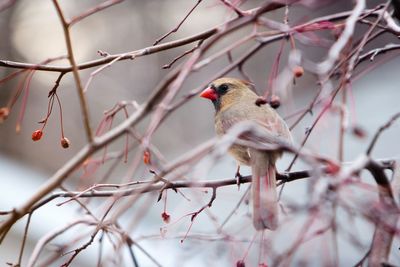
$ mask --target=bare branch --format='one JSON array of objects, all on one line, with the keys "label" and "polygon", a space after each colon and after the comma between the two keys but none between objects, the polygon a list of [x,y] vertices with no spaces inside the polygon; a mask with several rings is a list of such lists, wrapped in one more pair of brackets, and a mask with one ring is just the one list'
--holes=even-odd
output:
[{"label": "bare branch", "polygon": [[107,8],[120,3],[124,1],[125,0],[108,0],[86,11],[79,15],[74,17],[69,21],[69,25],[71,26],[76,23],[93,14],[103,10]]},{"label": "bare branch", "polygon": [[202,1],[203,0],[197,0],[196,4],[192,7],[186,15],[180,22],[177,26],[167,33],[161,37],[156,40],[153,44],[153,46],[158,44],[159,43],[167,37],[173,33],[177,32],[181,26],[190,15]]},{"label": "bare branch", "polygon": [[370,171],[379,187],[379,197],[381,206],[380,215],[377,223],[376,224],[372,242],[368,262],[368,266],[372,267],[381,265],[384,263],[388,262],[390,250],[396,229],[396,225],[399,217],[400,212],[396,204],[390,184],[389,180],[380,164],[372,160],[371,159],[366,168]]},{"label": "bare branch", "polygon": [[399,118],[400,118],[400,112],[395,114],[385,123],[385,124],[381,126],[375,134],[366,152],[367,155],[370,155],[378,139],[383,132],[384,131],[391,127],[392,124]]},{"label": "bare branch", "polygon": [[63,27],[66,45],[67,46],[68,56],[71,66],[77,89],[79,97],[81,107],[82,111],[82,115],[86,132],[86,137],[91,144],[93,140],[92,131],[90,125],[88,105],[86,100],[81,82],[80,76],[74,55],[71,38],[69,30],[70,24],[68,24],[65,18],[62,10],[59,5],[57,0],[52,0],[55,6]]},{"label": "bare branch", "polygon": [[92,225],[96,223],[94,223],[84,219],[80,219],[71,222],[49,233],[42,237],[36,245],[27,265],[29,267],[33,267],[36,263],[38,259],[39,255],[43,249],[45,245],[59,235],[63,233],[73,227],[80,224]]},{"label": "bare branch", "polygon": [[[122,196],[126,196],[146,193],[150,192],[170,189],[187,188],[216,188],[228,186],[236,186],[238,182],[235,177],[228,179],[224,179],[197,181],[178,181],[166,183],[163,182],[154,184],[150,181],[135,182],[127,186],[122,185],[122,187],[126,187],[130,186],[133,188],[125,188],[113,190],[97,190],[97,188],[106,187],[116,187],[116,185],[97,185],[81,192],[56,192],[43,201],[40,206],[56,198],[62,197],[63,198],[80,198],[103,197]],[[304,170],[300,171],[296,171],[281,173],[277,173],[276,180],[284,183],[309,178],[314,170]],[[393,161],[386,160],[379,161],[383,169],[392,169]],[[242,184],[251,183],[251,175],[246,176],[242,176],[238,183]],[[321,172],[329,173],[329,168],[322,168]],[[40,207],[39,206],[35,206],[34,210]]]}]

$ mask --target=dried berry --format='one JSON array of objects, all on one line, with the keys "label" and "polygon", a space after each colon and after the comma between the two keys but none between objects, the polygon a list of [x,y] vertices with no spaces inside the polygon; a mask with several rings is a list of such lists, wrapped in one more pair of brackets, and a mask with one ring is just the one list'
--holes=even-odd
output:
[{"label": "dried berry", "polygon": [[303,67],[299,66],[295,66],[293,69],[294,76],[297,78],[301,77],[304,73],[304,71]]},{"label": "dried berry", "polygon": [[259,106],[263,105],[267,103],[267,101],[265,97],[258,97],[256,101],[255,100],[255,105]]},{"label": "dried berry", "polygon": [[277,109],[280,105],[280,98],[278,96],[274,95],[272,97],[271,95],[270,105],[272,108]]},{"label": "dried berry", "polygon": [[34,141],[38,141],[42,138],[43,134],[42,130],[37,130],[33,132],[32,135],[32,140]]},{"label": "dried berry", "polygon": [[354,126],[352,129],[352,134],[359,138],[364,138],[366,137],[366,133],[364,129],[359,126]]},{"label": "dried berry", "polygon": [[170,221],[170,215],[165,212],[164,211],[161,215],[162,218],[165,223],[169,223]]},{"label": "dried berry", "polygon": [[65,137],[64,136],[61,140],[61,146],[66,149],[67,147],[68,149],[70,145],[70,141]]},{"label": "dried berry", "polygon": [[236,267],[245,267],[245,262],[242,260],[238,260],[236,263]]}]

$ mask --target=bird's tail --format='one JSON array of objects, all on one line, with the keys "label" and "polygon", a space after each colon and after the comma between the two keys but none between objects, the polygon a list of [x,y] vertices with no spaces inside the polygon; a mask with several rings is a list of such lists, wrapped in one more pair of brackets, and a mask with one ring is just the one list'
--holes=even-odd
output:
[{"label": "bird's tail", "polygon": [[262,230],[266,229],[275,230],[278,225],[278,208],[276,184],[276,172],[274,160],[269,157],[258,155],[252,165],[252,188],[253,210],[253,221],[254,227],[258,230]]}]

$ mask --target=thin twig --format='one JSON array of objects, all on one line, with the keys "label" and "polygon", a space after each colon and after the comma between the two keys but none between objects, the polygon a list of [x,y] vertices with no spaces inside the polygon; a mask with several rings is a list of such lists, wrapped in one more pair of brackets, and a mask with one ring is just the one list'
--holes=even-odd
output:
[{"label": "thin twig", "polygon": [[247,13],[242,11],[238,8],[228,0],[220,0],[224,5],[233,11],[240,17],[245,16],[243,15],[247,15],[245,14]]},{"label": "thin twig", "polygon": [[74,17],[69,21],[69,25],[71,26],[89,16],[93,14],[103,10],[107,8],[120,3],[124,1],[125,0],[108,0],[94,7],[87,10],[79,15]]},{"label": "thin twig", "polygon": [[212,187],[212,195],[208,203],[195,212],[193,212],[191,217],[191,221],[195,221],[194,220],[204,209],[209,208],[211,207],[216,198],[216,195],[217,187]]},{"label": "thin twig", "polygon": [[181,26],[190,15],[202,1],[203,0],[197,0],[197,2],[192,8],[185,16],[180,22],[177,26],[167,33],[161,37],[156,40],[153,44],[153,46],[158,44],[159,43],[167,37],[173,33],[177,32]]},{"label": "thin twig", "polygon": [[29,213],[25,227],[24,232],[23,238],[21,246],[19,255],[18,260],[17,266],[22,266],[21,264],[24,250],[28,234],[28,230],[29,228],[32,215],[32,213]]},{"label": "thin twig", "polygon": [[[327,102],[321,111],[311,125],[307,130],[306,134],[301,143],[300,148],[304,147],[304,146],[307,141],[313,130],[316,126],[325,113],[329,110],[335,98],[338,93],[342,88],[343,84],[341,83],[333,92],[330,98],[328,104]],[[298,154],[296,154],[286,170],[286,171],[290,171],[296,161],[298,157]]]},{"label": "thin twig", "polygon": [[81,82],[80,76],[74,55],[71,38],[69,30],[70,24],[66,20],[63,12],[57,0],[52,0],[55,6],[63,27],[64,35],[68,53],[68,58],[70,62],[79,98],[82,111],[82,115],[87,139],[89,143],[93,143],[93,138],[92,131],[90,125],[88,105],[86,100]]},{"label": "thin twig", "polygon": [[389,51],[400,49],[400,45],[391,43],[384,46],[384,47],[373,49],[359,56],[358,60],[356,64],[358,64],[363,61],[369,59],[370,61],[374,61],[375,57],[379,54],[388,52]]},{"label": "thin twig", "polygon": [[222,229],[230,219],[235,213],[238,209],[243,201],[245,200],[248,195],[250,191],[251,187],[248,187],[236,205],[232,210],[230,213],[221,224],[219,230],[220,232]]},{"label": "thin twig", "polygon": [[365,254],[353,267],[362,267],[364,262],[365,262],[370,254],[371,250],[369,248],[368,250]]},{"label": "thin twig", "polygon": [[169,63],[164,65],[162,68],[165,69],[171,68],[171,67],[174,63],[180,59],[196,50],[196,49],[200,47],[204,40],[200,40],[194,47],[186,51],[180,55],[176,57]]},{"label": "thin twig", "polygon": [[385,124],[381,126],[375,134],[366,152],[367,155],[370,155],[378,139],[383,132],[384,131],[391,127],[392,124],[399,118],[400,118],[400,112],[394,114]]}]

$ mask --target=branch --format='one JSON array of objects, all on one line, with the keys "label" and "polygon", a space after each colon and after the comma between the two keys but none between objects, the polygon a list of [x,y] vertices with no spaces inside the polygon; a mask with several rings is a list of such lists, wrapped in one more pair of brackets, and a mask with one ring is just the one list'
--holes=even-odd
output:
[{"label": "branch", "polygon": [[171,67],[174,63],[180,59],[196,50],[196,49],[200,47],[204,40],[200,40],[194,47],[190,49],[185,51],[185,52],[178,56],[173,59],[170,63],[166,64],[161,68],[166,69],[172,68]]},{"label": "branch", "polygon": [[[334,101],[336,96],[343,86],[343,82],[341,82],[333,92],[330,96],[330,98],[326,104],[325,105],[312,123],[310,127],[307,129],[306,134],[303,139],[300,146],[300,149],[303,148],[311,134],[313,130],[316,126],[325,113],[329,110],[332,105],[333,101]],[[291,168],[292,168],[298,157],[298,154],[296,154],[289,165],[287,169],[288,172]],[[316,98],[314,98],[315,102]]]},{"label": "branch", "polygon": [[[100,59],[85,62],[77,65],[78,70],[88,69],[108,63],[118,58],[120,59],[117,61],[130,60],[133,58],[144,56],[175,48],[198,41],[207,39],[215,34],[226,25],[236,21],[247,19],[247,17],[238,17],[230,20],[224,24],[211,28],[203,32],[188,37],[165,43],[151,46],[121,54],[109,55]],[[37,64],[17,62],[6,60],[0,60],[0,67],[4,67],[20,69],[25,69],[45,71],[56,72],[72,72],[72,66],[58,66],[43,64]],[[316,23],[327,20],[330,21],[339,20],[349,16],[352,12],[344,12],[333,15],[325,16],[312,20],[307,23],[303,24],[304,25]],[[285,5],[278,3],[270,3],[265,13],[282,7]],[[377,15],[370,10],[365,10],[362,14]]]},{"label": "branch", "polygon": [[1,243],[12,226],[13,224],[29,212],[32,206],[33,206],[45,196],[61,184],[62,181],[67,177],[78,167],[79,167],[84,160],[94,152],[94,149],[89,146],[85,146],[78,154],[69,161],[61,168],[38,189],[33,196],[32,196],[24,203],[19,207],[13,209],[10,217],[2,221],[0,225],[0,243]]},{"label": "branch", "polygon": [[109,7],[120,3],[124,1],[125,0],[108,0],[94,7],[89,9],[81,14],[72,18],[69,23],[70,26],[93,14],[103,10]]},{"label": "branch", "polygon": [[[191,181],[179,181],[166,183],[162,182],[155,184],[148,185],[152,181],[137,183],[135,188],[111,190],[105,190],[99,191],[94,189],[84,193],[76,191],[77,192],[69,191],[55,192],[45,200],[42,201],[40,206],[54,199],[60,197],[65,198],[69,197],[74,198],[106,197],[119,196],[126,196],[151,192],[169,189],[186,188],[218,188],[228,186],[237,186],[238,182],[237,178],[230,178],[226,179]],[[285,182],[290,182],[311,177],[315,170],[303,170],[299,171],[295,171],[286,173],[277,173],[276,176],[277,181]],[[378,160],[383,169],[392,169],[394,160]],[[251,175],[250,175],[240,177],[239,184],[251,183]],[[325,173],[329,173],[329,168],[322,168],[321,171]],[[145,184],[147,186],[137,187],[137,185],[142,185]],[[34,210],[40,207],[39,206],[35,206]],[[102,184],[97,186],[102,187]]]},{"label": "branch", "polygon": [[216,198],[216,193],[217,189],[216,187],[212,187],[212,195],[208,203],[203,206],[198,210],[197,211],[192,213],[191,219],[192,223],[194,220],[204,209],[209,208],[211,207]]},{"label": "branch", "polygon": [[382,266],[382,264],[388,262],[390,250],[392,244],[393,238],[396,232],[396,226],[399,215],[399,210],[396,204],[390,184],[389,180],[385,174],[383,166],[377,162],[371,159],[367,165],[366,168],[373,176],[379,188],[380,212],[375,228],[369,256],[368,265],[369,267],[378,266]]},{"label": "branch", "polygon": [[159,43],[167,37],[173,33],[177,32],[181,26],[190,15],[202,1],[203,0],[197,0],[197,2],[192,8],[180,22],[176,27],[161,37],[156,40],[153,44],[153,45],[157,45]]},{"label": "branch", "polygon": [[385,123],[385,124],[381,126],[375,134],[366,152],[367,155],[370,155],[378,139],[382,133],[382,132],[391,127],[392,124],[399,118],[400,118],[400,112],[395,114]]},{"label": "branch", "polygon": [[346,21],[344,30],[338,39],[331,47],[328,53],[327,59],[317,65],[317,73],[321,74],[325,74],[330,71],[335,63],[339,57],[341,52],[352,36],[357,22],[359,18],[362,14],[365,8],[366,2],[365,0],[358,0],[351,14]]},{"label": "branch", "polygon": [[71,222],[61,227],[50,232],[41,238],[37,243],[30,257],[29,261],[27,265],[29,267],[33,267],[36,263],[41,252],[46,244],[61,234],[73,227],[80,224],[92,225],[96,225],[96,223],[88,220],[83,219],[79,219]]},{"label": "branch", "polygon": [[[90,61],[77,65],[78,70],[86,69],[106,64],[120,57],[119,61],[125,60],[152,54],[166,50],[186,45],[200,40],[204,40],[215,34],[218,30],[218,27],[214,27],[201,33],[191,36],[159,45],[151,46],[125,53],[122,53],[126,55],[121,58],[121,54],[111,55],[96,60]],[[4,60],[0,60],[0,66],[5,67],[21,69],[25,69],[45,71],[56,72],[71,72],[73,67],[69,66],[55,66],[44,64],[36,64],[16,62]]]},{"label": "branch", "polygon": [[375,58],[375,56],[381,53],[385,53],[389,51],[394,50],[400,49],[400,45],[391,43],[384,46],[384,47],[373,49],[369,51],[362,55],[360,55],[356,64],[356,65],[369,58],[370,61],[373,61]]},{"label": "branch", "polygon": [[241,10],[229,1],[227,0],[220,0],[224,5],[233,11],[240,17],[244,16],[245,14],[246,16],[246,12],[241,11]]},{"label": "branch", "polygon": [[93,137],[90,125],[88,106],[85,97],[82,86],[80,77],[74,55],[73,51],[71,38],[69,30],[70,24],[66,20],[63,12],[57,0],[52,0],[56,8],[57,12],[62,24],[66,44],[68,53],[68,58],[70,62],[75,82],[77,89],[80,102],[85,129],[87,138],[90,144],[93,141]]}]

